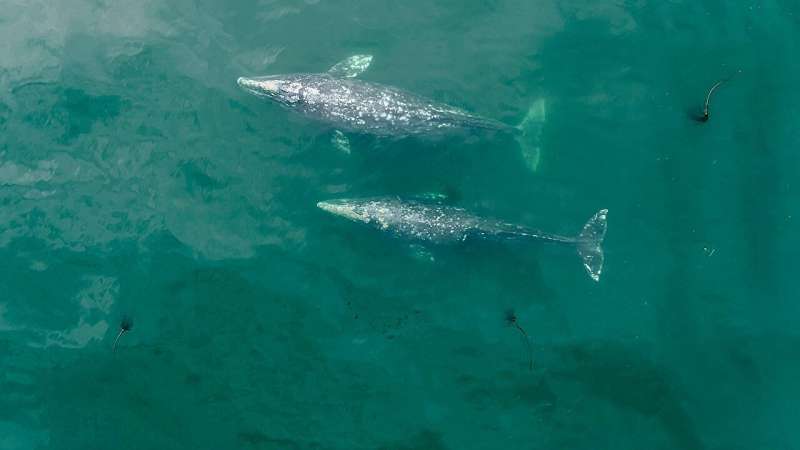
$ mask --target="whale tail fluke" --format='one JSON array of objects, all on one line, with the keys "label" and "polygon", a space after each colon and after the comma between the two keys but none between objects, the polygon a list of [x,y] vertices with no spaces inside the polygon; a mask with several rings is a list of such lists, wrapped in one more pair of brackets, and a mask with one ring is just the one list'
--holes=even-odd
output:
[{"label": "whale tail fluke", "polygon": [[576,239],[577,251],[588,274],[595,281],[599,281],[603,267],[604,259],[603,251],[601,246],[605,236],[607,226],[606,223],[608,209],[602,209],[589,219]]},{"label": "whale tail fluke", "polygon": [[541,137],[546,117],[546,102],[544,98],[540,98],[531,104],[526,115],[520,124],[516,127],[519,132],[515,137],[520,146],[523,159],[530,170],[536,171],[539,164],[541,149]]}]

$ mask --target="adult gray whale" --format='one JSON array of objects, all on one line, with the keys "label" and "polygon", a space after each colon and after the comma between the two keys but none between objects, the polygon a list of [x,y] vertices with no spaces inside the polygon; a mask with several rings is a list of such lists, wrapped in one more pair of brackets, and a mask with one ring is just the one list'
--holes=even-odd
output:
[{"label": "adult gray whale", "polygon": [[277,102],[287,108],[305,116],[332,125],[339,130],[387,137],[428,136],[463,131],[484,130],[508,133],[514,136],[520,144],[527,164],[535,171],[539,158],[539,140],[545,115],[545,102],[540,99],[530,107],[527,115],[520,125],[512,126],[492,119],[484,118],[455,107],[433,101],[412,93],[393,87],[361,80],[355,78],[367,69],[372,59],[370,55],[355,55],[337,64],[326,73],[300,73],[254,77],[240,77],[237,81],[238,85],[251,94]]},{"label": "adult gray whale", "polygon": [[505,222],[476,216],[460,208],[439,204],[415,201],[408,201],[392,198],[365,198],[363,199],[338,199],[319,202],[317,206],[327,212],[355,221],[364,223],[402,238],[438,244],[449,244],[468,241],[472,239],[526,239],[570,245],[576,249],[588,274],[592,280],[599,281],[603,267],[604,257],[601,246],[606,232],[607,209],[602,209],[587,221],[580,233],[576,236],[563,236]]}]

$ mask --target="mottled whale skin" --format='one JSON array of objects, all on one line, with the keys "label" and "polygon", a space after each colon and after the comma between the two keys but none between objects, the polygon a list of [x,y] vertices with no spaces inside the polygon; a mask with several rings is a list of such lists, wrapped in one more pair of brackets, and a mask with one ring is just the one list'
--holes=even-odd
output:
[{"label": "mottled whale skin", "polygon": [[431,100],[395,87],[355,79],[371,65],[372,55],[353,55],[335,65],[325,73],[300,73],[254,77],[241,77],[236,81],[240,87],[251,94],[274,101],[299,114],[334,127],[336,131],[332,141],[334,146],[345,153],[350,153],[349,141],[342,132],[369,134],[381,137],[403,138],[409,136],[434,137],[456,133],[472,133],[484,131],[501,132],[512,135],[519,145],[524,162],[532,170],[537,170],[541,149],[540,140],[546,115],[546,103],[543,97],[531,103],[525,116],[517,127],[494,120],[482,117],[452,106]]},{"label": "mottled whale skin", "polygon": [[329,124],[341,130],[384,136],[401,137],[419,135],[431,135],[458,130],[487,130],[517,133],[518,129],[498,121],[481,117],[451,106],[433,101],[412,93],[393,87],[357,79],[336,76],[326,73],[300,73],[252,78],[239,78],[238,83],[243,89],[257,96],[268,98],[307,117]]},{"label": "mottled whale skin", "polygon": [[581,232],[576,236],[564,236],[550,233],[493,219],[476,216],[461,208],[440,204],[393,198],[365,198],[363,199],[338,199],[319,202],[317,206],[327,212],[358,222],[364,223],[401,238],[437,244],[448,244],[464,242],[474,239],[527,239],[569,245],[576,249],[589,276],[595,281],[599,281],[603,266],[604,258],[601,246],[606,230],[607,209],[603,209],[597,212],[584,226]]}]

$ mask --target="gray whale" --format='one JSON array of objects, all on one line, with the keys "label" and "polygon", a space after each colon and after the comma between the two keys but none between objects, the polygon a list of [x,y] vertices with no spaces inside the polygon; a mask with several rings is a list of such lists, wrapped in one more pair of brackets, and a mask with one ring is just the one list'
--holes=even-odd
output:
[{"label": "gray whale", "polygon": [[328,74],[305,74],[299,73],[253,78],[240,78],[238,84],[252,93],[275,101],[305,116],[330,124],[343,131],[358,132],[380,136],[404,137],[414,135],[427,135],[461,129],[483,129],[499,131],[516,132],[516,128],[497,121],[480,117],[454,107],[432,101],[397,88],[355,79],[334,77]]},{"label": "gray whale", "polygon": [[451,244],[477,239],[515,240],[526,239],[568,245],[575,248],[590,278],[598,282],[603,269],[604,257],[601,245],[605,236],[608,210],[602,209],[589,219],[577,236],[563,236],[497,220],[476,216],[461,208],[440,204],[416,201],[408,201],[395,198],[365,198],[361,199],[338,199],[319,202],[317,206],[325,211],[357,222],[361,222],[401,238],[437,244]]},{"label": "gray whale", "polygon": [[356,79],[369,65],[372,57],[365,55],[356,55],[336,65],[326,73],[300,73],[254,77],[241,77],[236,81],[240,87],[251,94],[273,101],[299,114],[333,126],[339,130],[355,133],[362,133],[385,137],[429,136],[462,131],[478,131],[485,130],[509,133],[514,136],[521,145],[526,162],[535,170],[539,159],[539,139],[545,112],[543,99],[534,103],[520,126],[513,126],[491,119],[485,118],[455,107],[434,101],[398,88]]}]

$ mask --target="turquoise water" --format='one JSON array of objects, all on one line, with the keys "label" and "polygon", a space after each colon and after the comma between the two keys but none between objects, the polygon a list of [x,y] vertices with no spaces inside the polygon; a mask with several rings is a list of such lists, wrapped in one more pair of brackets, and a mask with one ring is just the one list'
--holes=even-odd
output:
[{"label": "turquoise water", "polygon": [[[800,449],[800,336],[795,279],[800,242],[797,224],[800,5],[795,1],[616,2],[579,0],[415,1],[222,1],[4,0],[0,2],[0,393],[0,449]],[[350,135],[350,154],[337,147],[332,130],[238,90],[238,76],[322,71],[352,54],[372,54],[375,60],[361,78],[398,87],[514,125],[541,98],[547,105],[538,171],[529,171],[514,139],[505,135],[389,140]],[[410,196],[438,192],[474,212],[571,236],[599,208],[609,208],[603,278],[592,283],[570,250],[511,242],[422,249],[323,213],[314,204],[328,198],[382,195]],[[691,120],[713,82],[733,74],[734,78],[715,93],[706,124]],[[509,308],[532,339],[534,370],[519,332],[503,321]],[[124,314],[132,316],[135,326],[111,349]]]}]

